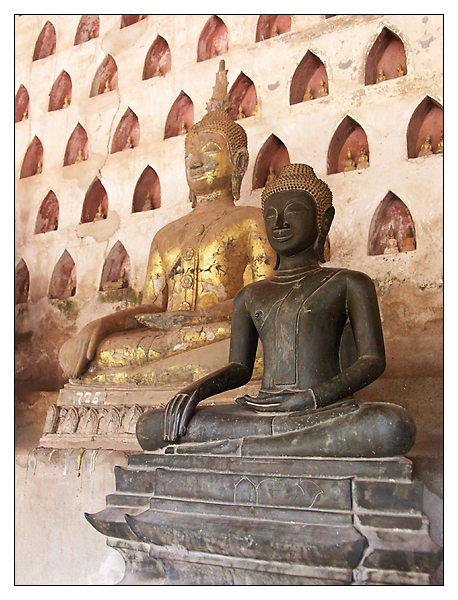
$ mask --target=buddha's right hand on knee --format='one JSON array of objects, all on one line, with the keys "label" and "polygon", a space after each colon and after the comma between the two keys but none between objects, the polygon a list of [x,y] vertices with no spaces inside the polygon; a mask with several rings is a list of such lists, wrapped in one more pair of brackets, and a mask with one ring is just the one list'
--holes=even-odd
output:
[{"label": "buddha's right hand on knee", "polygon": [[174,396],[167,405],[164,412],[164,441],[173,442],[186,434],[187,427],[190,421],[196,407],[200,400],[199,389],[187,392],[185,391]]},{"label": "buddha's right hand on knee", "polygon": [[93,359],[98,346],[107,334],[106,328],[102,319],[100,319],[90,323],[83,328],[75,337],[71,338],[64,343],[59,353],[59,361],[65,376],[69,378],[76,378],[80,376],[89,361]]}]

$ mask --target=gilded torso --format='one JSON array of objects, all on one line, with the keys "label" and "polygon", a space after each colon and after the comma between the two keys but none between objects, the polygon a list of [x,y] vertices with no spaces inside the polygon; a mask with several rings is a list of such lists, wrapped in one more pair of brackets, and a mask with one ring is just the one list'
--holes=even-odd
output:
[{"label": "gilded torso", "polygon": [[253,207],[239,207],[232,205],[220,207],[198,206],[191,213],[169,224],[159,231],[155,237],[151,249],[143,301],[160,303],[165,311],[194,310],[233,298],[244,284],[264,278],[272,272],[274,261],[273,252],[268,244],[261,211]]}]

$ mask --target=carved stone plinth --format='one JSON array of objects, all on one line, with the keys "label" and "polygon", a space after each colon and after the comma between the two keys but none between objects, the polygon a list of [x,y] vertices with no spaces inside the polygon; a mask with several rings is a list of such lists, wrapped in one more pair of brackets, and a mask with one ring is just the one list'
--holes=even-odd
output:
[{"label": "carved stone plinth", "polygon": [[412,463],[405,458],[379,459],[261,458],[155,453],[131,455],[127,468],[116,468],[116,493],[107,496],[107,508],[86,518],[125,559],[126,571],[121,584],[232,585],[316,585],[387,584],[428,585],[430,575],[439,567],[442,551],[429,535],[429,521],[422,512],[423,483],[412,480]]},{"label": "carved stone plinth", "polygon": [[[49,408],[40,443],[41,447],[64,448],[81,448],[92,449],[99,448],[129,451],[142,451],[135,434],[137,420],[145,410],[155,407],[165,407],[168,402],[181,389],[173,386],[150,387],[146,386],[105,387],[100,385],[88,385],[77,383],[67,383],[60,391],[57,403]],[[201,403],[203,406],[224,403],[233,403],[235,397],[245,394],[257,394],[261,383],[254,382],[235,390],[214,397]]]}]

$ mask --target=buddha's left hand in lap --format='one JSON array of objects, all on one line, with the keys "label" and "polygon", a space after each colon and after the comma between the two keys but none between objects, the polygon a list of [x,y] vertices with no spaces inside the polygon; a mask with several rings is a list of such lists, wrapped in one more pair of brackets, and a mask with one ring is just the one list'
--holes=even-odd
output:
[{"label": "buddha's left hand in lap", "polygon": [[236,402],[244,407],[257,412],[291,412],[304,411],[317,408],[315,397],[312,390],[308,390],[296,392],[292,391],[286,391],[276,394],[260,394],[258,398],[254,398],[247,395],[236,399]]}]

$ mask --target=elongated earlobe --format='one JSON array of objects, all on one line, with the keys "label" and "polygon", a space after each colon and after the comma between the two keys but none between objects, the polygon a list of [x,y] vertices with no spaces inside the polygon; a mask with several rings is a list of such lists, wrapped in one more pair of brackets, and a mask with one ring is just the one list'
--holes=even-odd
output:
[{"label": "elongated earlobe", "polygon": [[335,210],[333,206],[329,206],[326,210],[321,220],[320,230],[314,245],[314,248],[319,261],[319,262],[324,263],[326,262],[324,255],[324,248],[327,236],[329,231],[335,214]]}]

